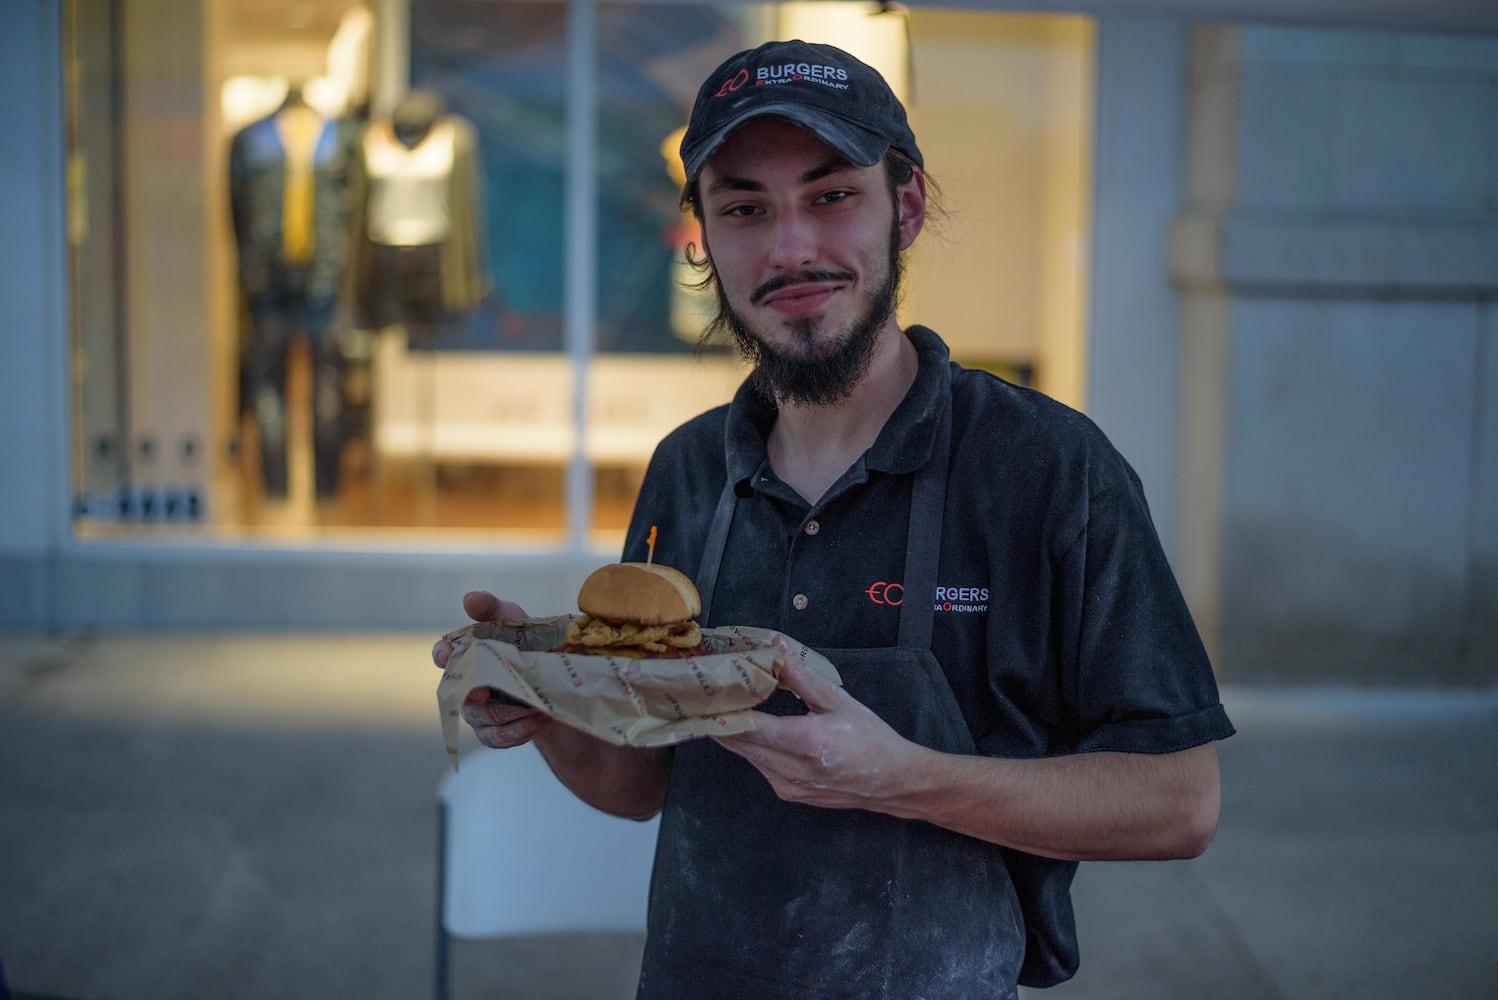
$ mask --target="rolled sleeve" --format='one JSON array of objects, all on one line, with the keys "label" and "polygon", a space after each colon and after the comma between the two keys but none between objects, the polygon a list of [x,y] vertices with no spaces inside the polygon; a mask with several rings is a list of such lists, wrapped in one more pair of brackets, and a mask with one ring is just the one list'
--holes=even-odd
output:
[{"label": "rolled sleeve", "polygon": [[1167,753],[1231,736],[1234,730],[1221,703],[1214,673],[1205,649],[1156,534],[1137,478],[1130,475],[1124,482],[1091,500],[1085,531],[1068,556],[1071,580],[1081,582],[1073,592],[1079,628],[1074,662],[1074,710],[1079,729],[1076,750]]},{"label": "rolled sleeve", "polygon": [[1106,723],[1085,735],[1077,747],[1077,752],[1110,751],[1144,753],[1167,753],[1187,749],[1230,736],[1235,732],[1222,705],[1219,703],[1182,716],[1155,718],[1129,719]]}]

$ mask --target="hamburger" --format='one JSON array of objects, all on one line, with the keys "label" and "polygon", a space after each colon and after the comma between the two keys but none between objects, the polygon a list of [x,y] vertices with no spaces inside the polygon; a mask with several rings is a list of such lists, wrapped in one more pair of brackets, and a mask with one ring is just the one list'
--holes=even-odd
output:
[{"label": "hamburger", "polygon": [[676,658],[709,653],[694,617],[702,611],[698,591],[688,577],[671,567],[652,563],[625,562],[604,566],[587,577],[578,594],[578,608],[583,614],[569,623],[559,652],[639,658]]}]

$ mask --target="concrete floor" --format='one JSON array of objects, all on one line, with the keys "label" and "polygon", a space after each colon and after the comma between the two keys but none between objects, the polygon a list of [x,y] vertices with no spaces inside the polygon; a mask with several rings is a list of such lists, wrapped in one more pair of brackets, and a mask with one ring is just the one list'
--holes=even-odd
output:
[{"label": "concrete floor", "polygon": [[[16,996],[82,1000],[245,998],[420,998],[431,993],[435,892],[435,787],[445,768],[426,635],[207,635],[0,638],[0,961]],[[1498,691],[1265,689],[1226,686],[1223,696],[1240,734],[1221,746],[1225,800],[1217,840],[1201,860],[1181,863],[1084,865],[1075,885],[1084,963],[1075,981],[1027,1000],[1203,998],[1237,1000],[1495,996],[1498,986]],[[461,944],[454,954],[455,997],[531,1000],[627,1000],[641,945],[634,935],[596,935]]]}]

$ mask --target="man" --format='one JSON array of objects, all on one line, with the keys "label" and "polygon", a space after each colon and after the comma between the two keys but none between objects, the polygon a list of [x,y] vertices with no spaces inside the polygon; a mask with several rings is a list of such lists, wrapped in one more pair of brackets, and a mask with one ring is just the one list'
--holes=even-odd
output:
[{"label": "man", "polygon": [[[702,222],[703,249],[726,328],[755,365],[734,401],[673,431],[651,459],[623,554],[642,561],[650,525],[660,527],[654,559],[696,573],[705,623],[771,626],[822,650],[841,672],[841,689],[791,662],[752,733],[651,751],[609,747],[534,712],[472,697],[463,714],[484,744],[504,748],[534,740],[561,779],[580,797],[615,815],[661,817],[640,998],[1014,998],[1017,982],[1048,986],[1071,976],[1078,958],[1068,890],[1078,859],[1185,858],[1201,853],[1216,829],[1219,789],[1214,741],[1231,734],[1205,654],[1153,530],[1137,478],[1089,420],[1036,393],[954,365],[934,332],[894,321],[901,254],[920,234],[927,208],[924,163],[899,103],[875,71],[835,48],[786,41],[735,55],[703,84],[681,147],[689,181],[684,198]],[[517,607],[476,592],[463,602],[476,620],[519,614]]]}]

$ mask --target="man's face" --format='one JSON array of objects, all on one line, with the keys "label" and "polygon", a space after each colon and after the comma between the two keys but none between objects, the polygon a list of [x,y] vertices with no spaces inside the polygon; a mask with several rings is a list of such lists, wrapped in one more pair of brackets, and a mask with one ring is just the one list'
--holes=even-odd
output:
[{"label": "man's face", "polygon": [[700,179],[704,243],[710,257],[726,325],[746,357],[754,363],[757,386],[781,403],[825,405],[844,400],[864,374],[883,336],[899,333],[893,314],[899,279],[899,252],[914,239],[923,217],[924,196],[918,181],[901,187],[892,200],[884,166],[855,167],[808,131],[779,119],[764,119],[740,127],[706,165]]}]

